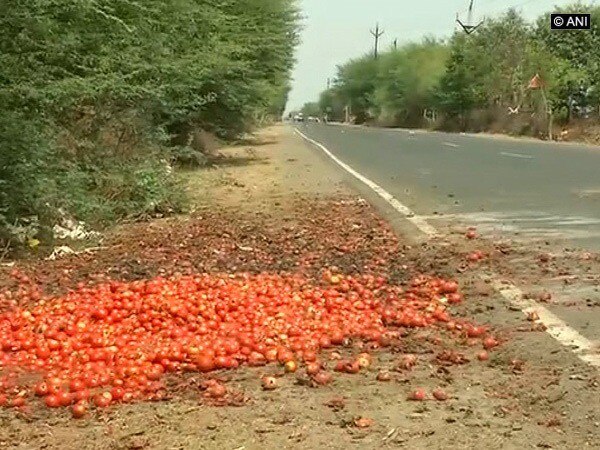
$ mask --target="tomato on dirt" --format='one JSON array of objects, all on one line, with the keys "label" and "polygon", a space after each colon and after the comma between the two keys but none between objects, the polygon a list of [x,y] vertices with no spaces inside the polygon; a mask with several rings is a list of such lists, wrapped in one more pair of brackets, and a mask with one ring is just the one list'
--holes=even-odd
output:
[{"label": "tomato on dirt", "polygon": [[[332,359],[333,370],[354,375],[373,366],[372,354],[379,349],[396,343],[412,332],[407,328],[418,328],[430,335],[422,343],[434,347],[444,346],[446,339],[463,340],[465,334],[479,345],[489,346],[492,342],[484,335],[486,329],[452,318],[453,305],[463,300],[457,281],[422,275],[415,277],[406,286],[390,285],[388,278],[375,273],[355,276],[343,274],[340,269],[331,267],[325,283],[314,285],[301,274],[272,275],[227,274],[179,275],[168,278],[129,282],[105,281],[97,285],[87,284],[79,290],[54,298],[43,298],[30,309],[26,306],[0,313],[0,363],[5,372],[36,376],[29,377],[0,377],[0,397],[7,406],[17,393],[41,397],[35,401],[53,408],[70,406],[74,418],[88,410],[88,400],[101,409],[115,403],[164,399],[170,387],[160,382],[168,371],[174,379],[187,372],[207,372],[244,366],[284,365],[282,372],[294,373],[301,361],[313,386],[330,383],[331,375],[319,360]],[[403,355],[397,370],[410,370],[416,363],[415,355]],[[278,387],[278,378],[267,376],[260,380],[265,391]],[[220,397],[223,387],[212,387],[209,397]],[[381,382],[389,380],[389,372],[382,370],[377,377]],[[377,257],[373,267],[381,267],[389,257]],[[337,351],[322,352],[334,346],[345,346]],[[339,280],[332,284],[331,277]]]},{"label": "tomato on dirt", "polygon": [[215,365],[214,360],[212,356],[207,354],[201,354],[196,357],[195,362],[196,365],[201,372],[208,372],[212,371],[215,367]]},{"label": "tomato on dirt", "polygon": [[54,394],[48,394],[44,399],[46,405],[50,408],[56,408],[62,405],[58,396]]},{"label": "tomato on dirt", "polygon": [[104,408],[110,406],[110,405],[113,400],[112,394],[108,392],[105,392],[97,394],[93,397],[94,403],[95,405],[100,408]]},{"label": "tomato on dirt", "polygon": [[72,406],[72,414],[74,418],[81,418],[85,416],[87,414],[88,410],[88,403],[85,401],[80,401],[78,402]]}]

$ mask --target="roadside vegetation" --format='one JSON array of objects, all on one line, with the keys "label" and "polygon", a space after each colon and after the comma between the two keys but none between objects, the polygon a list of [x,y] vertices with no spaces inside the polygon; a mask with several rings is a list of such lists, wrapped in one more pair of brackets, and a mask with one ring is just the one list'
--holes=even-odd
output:
[{"label": "roadside vegetation", "polygon": [[229,140],[272,118],[281,116],[287,99],[294,49],[298,39],[299,14],[294,0],[182,0],[178,2],[121,0],[101,0],[85,2],[70,0],[47,1],[32,0],[15,2],[0,12],[0,104],[0,254],[19,243],[37,244],[52,239],[52,227],[66,218],[86,221],[90,226],[101,226],[123,218],[136,218],[178,211],[186,202],[174,179],[171,168],[181,162],[188,164],[200,161],[205,147],[203,133]]},{"label": "roadside vegetation", "polygon": [[[427,39],[381,53],[377,60],[370,53],[339,66],[336,80],[331,88],[322,93],[318,102],[307,104],[304,109],[311,114],[329,115],[330,120],[345,120],[348,116],[356,123],[370,123],[386,126],[424,127],[448,130],[489,131],[523,135],[547,136],[552,123],[555,135],[561,132],[560,126],[598,118],[600,101],[600,8],[580,5],[558,8],[556,12],[591,11],[593,30],[551,32],[548,12],[531,24],[513,10],[498,18],[489,20],[472,35],[458,32],[446,40]],[[537,74],[537,80],[530,84]]]}]

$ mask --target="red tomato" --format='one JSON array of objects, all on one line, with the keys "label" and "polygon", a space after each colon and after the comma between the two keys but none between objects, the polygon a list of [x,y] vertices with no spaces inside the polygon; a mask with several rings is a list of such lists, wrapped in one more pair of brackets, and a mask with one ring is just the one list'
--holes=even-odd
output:
[{"label": "red tomato", "polygon": [[49,392],[48,386],[46,382],[37,383],[34,389],[36,395],[41,397],[46,396]]},{"label": "red tomato", "polygon": [[110,392],[111,396],[112,396],[112,400],[117,401],[118,401],[122,400],[125,393],[125,390],[121,387],[113,387]]},{"label": "red tomato", "polygon": [[60,391],[57,395],[59,402],[61,406],[69,406],[73,402],[74,398],[73,394],[70,393],[65,391]]},{"label": "red tomato", "polygon": [[293,361],[294,360],[294,356],[292,352],[286,349],[280,349],[278,352],[278,361],[282,363],[285,363],[289,361]]},{"label": "red tomato", "polygon": [[421,388],[418,388],[409,395],[409,399],[411,400],[418,401],[422,401],[426,399],[427,395],[425,390]]},{"label": "red tomato", "polygon": [[69,384],[69,388],[71,392],[74,392],[79,391],[85,389],[86,385],[87,384],[83,381],[79,379],[73,379]]},{"label": "red tomato", "polygon": [[306,373],[311,376],[317,374],[321,369],[321,365],[315,362],[311,362],[306,365]]},{"label": "red tomato", "polygon": [[219,383],[215,383],[208,387],[206,391],[209,396],[213,398],[221,398],[225,396],[227,391],[225,386]]},{"label": "red tomato", "polygon": [[479,337],[485,334],[487,330],[486,329],[485,327],[481,326],[477,327],[468,327],[466,330],[467,336],[471,338],[475,337]]},{"label": "red tomato", "polygon": [[332,344],[331,339],[327,336],[324,335],[319,338],[319,346],[322,348],[330,348]]},{"label": "red tomato", "polygon": [[75,401],[80,402],[86,400],[88,400],[91,396],[91,392],[87,389],[84,389],[77,391],[74,393],[74,397]]},{"label": "red tomato", "polygon": [[44,400],[47,407],[54,408],[61,406],[60,400],[58,396],[54,394],[50,394],[46,396]]},{"label": "red tomato", "polygon": [[215,368],[221,369],[225,368],[228,368],[228,366],[230,358],[229,358],[225,356],[219,356],[215,358],[214,362]]},{"label": "red tomato", "polygon": [[78,401],[77,403],[72,406],[72,414],[74,418],[81,418],[85,416],[87,414],[88,410],[88,403],[85,401]]},{"label": "red tomato", "polygon": [[201,372],[208,372],[212,371],[215,367],[214,361],[213,357],[206,354],[201,354],[196,357],[195,362],[196,365]]},{"label": "red tomato", "polygon": [[332,381],[332,377],[331,373],[323,371],[320,371],[313,376],[313,380],[318,384],[320,385],[324,385],[328,384]]},{"label": "red tomato", "polygon": [[339,345],[343,344],[345,337],[343,333],[339,330],[334,330],[330,336],[331,343],[335,345]]},{"label": "red tomato", "polygon": [[439,388],[433,391],[432,394],[435,399],[439,401],[444,401],[448,399],[448,394],[447,396],[446,392]]},{"label": "red tomato", "polygon": [[102,408],[108,407],[111,403],[113,399],[111,393],[107,392],[103,392],[103,393],[96,394],[93,399],[94,399],[94,402],[97,407]]},{"label": "red tomato", "polygon": [[314,351],[310,351],[308,350],[303,352],[303,360],[306,362],[312,362],[316,361],[316,354]]},{"label": "red tomato", "polygon": [[26,402],[24,397],[20,396],[18,396],[14,398],[11,403],[11,406],[17,408],[24,406]]},{"label": "red tomato", "polygon": [[492,337],[486,337],[483,341],[483,347],[487,350],[491,349],[499,345],[498,341]]}]

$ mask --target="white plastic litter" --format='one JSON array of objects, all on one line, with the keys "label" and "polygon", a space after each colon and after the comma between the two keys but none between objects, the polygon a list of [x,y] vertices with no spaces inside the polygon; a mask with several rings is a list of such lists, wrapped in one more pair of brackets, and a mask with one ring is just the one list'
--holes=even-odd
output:
[{"label": "white plastic litter", "polygon": [[78,221],[68,218],[64,218],[61,224],[56,224],[53,228],[54,237],[58,239],[84,240],[99,236],[98,232],[88,231],[86,230],[84,222]]},{"label": "white plastic litter", "polygon": [[67,246],[65,246],[55,247],[51,255],[46,258],[48,260],[55,260],[63,256],[68,255],[74,254],[76,253],[74,250]]}]

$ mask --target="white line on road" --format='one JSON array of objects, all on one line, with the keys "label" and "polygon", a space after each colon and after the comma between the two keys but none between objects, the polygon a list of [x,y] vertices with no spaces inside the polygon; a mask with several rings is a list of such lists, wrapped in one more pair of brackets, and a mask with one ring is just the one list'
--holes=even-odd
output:
[{"label": "white line on road", "polygon": [[443,145],[454,148],[458,148],[461,147],[457,144],[449,142],[443,142]]},{"label": "white line on road", "polygon": [[324,146],[318,142],[310,138],[297,129],[295,131],[306,140],[318,147],[329,157],[346,171],[365,184],[369,187],[390,204],[393,208],[404,216],[422,232],[429,237],[433,237],[438,235],[437,229],[430,225],[420,216],[415,215],[414,212],[397,200],[393,196],[378,185],[353,169],[334,155]]},{"label": "white line on road", "polygon": [[524,314],[536,313],[539,318],[538,322],[542,323],[547,327],[546,332],[548,333],[564,346],[569,348],[583,361],[593,366],[600,367],[600,354],[596,353],[592,353],[595,347],[594,343],[583,336],[546,308],[531,300],[523,299],[523,292],[513,285],[509,284],[504,284],[496,279],[491,281],[491,285],[506,299],[514,306],[522,310]]},{"label": "white line on road", "polygon": [[499,153],[504,156],[516,158],[528,159],[532,159],[534,158],[533,156],[515,153],[505,152],[504,152]]},{"label": "white line on road", "polygon": [[[590,365],[600,368],[600,355],[597,344],[587,339],[561,319],[544,307],[524,298],[523,292],[513,284],[501,281],[497,276],[490,280],[494,288],[508,301],[514,306],[519,308],[526,316],[535,311],[539,318],[539,322],[546,326],[546,332],[564,346],[570,348],[579,359]],[[335,156],[323,145],[295,129],[298,134],[306,140],[319,148],[330,158],[345,170],[373,190],[396,210],[412,223],[423,233],[429,237],[439,236],[438,231],[425,220],[424,216],[418,216],[411,210],[378,185],[358,172]]]}]

